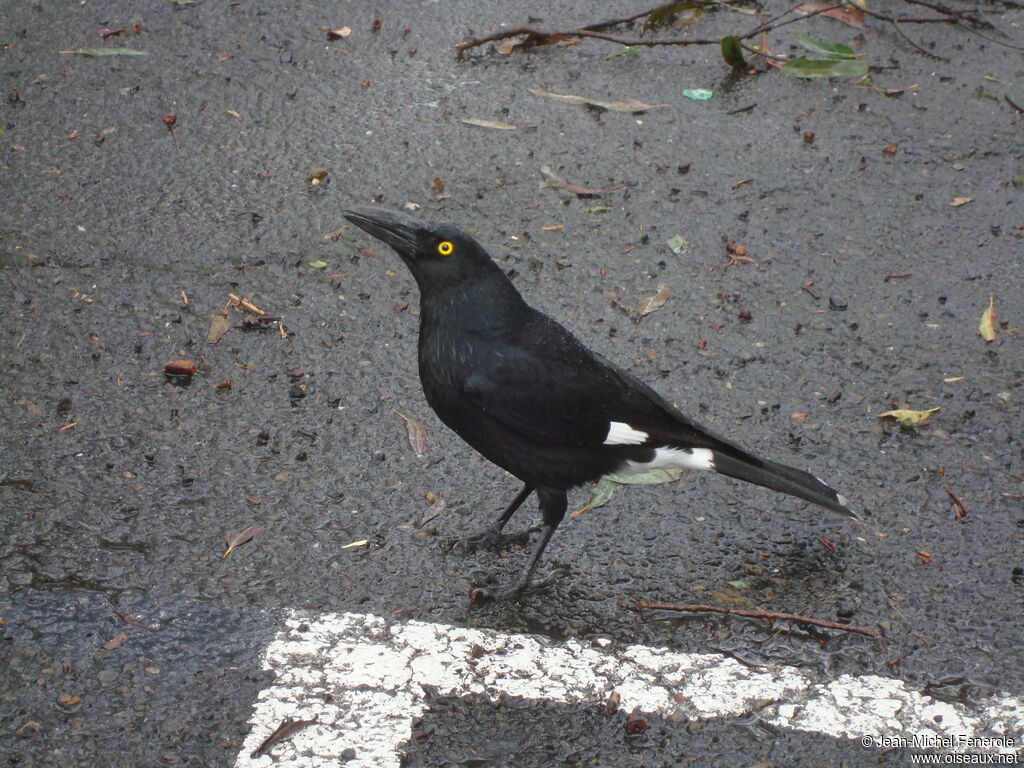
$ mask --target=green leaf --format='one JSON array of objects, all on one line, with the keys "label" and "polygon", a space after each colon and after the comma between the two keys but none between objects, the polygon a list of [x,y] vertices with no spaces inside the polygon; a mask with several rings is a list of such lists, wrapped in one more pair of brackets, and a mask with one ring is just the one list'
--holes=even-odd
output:
[{"label": "green leaf", "polygon": [[594,214],[601,213],[605,213],[613,210],[612,206],[606,205],[597,205],[581,209],[586,213],[590,213]]},{"label": "green leaf", "polygon": [[627,46],[621,50],[604,57],[608,60],[620,57],[639,57],[640,53],[636,48]]},{"label": "green leaf", "polygon": [[321,260],[309,262],[309,266],[313,268],[322,270],[327,268],[328,264]]},{"label": "green leaf", "polygon": [[638,485],[647,485],[660,484],[677,481],[682,474],[683,469],[654,469],[639,473],[625,474],[611,473],[606,475],[602,478],[617,484]]},{"label": "green leaf", "polygon": [[593,488],[586,504],[581,508],[570,513],[570,516],[577,516],[592,509],[600,507],[608,503],[614,494],[618,485],[646,485],[659,484],[677,481],[682,474],[683,469],[654,469],[643,473],[625,474],[611,473],[600,478]]},{"label": "green leaf", "polygon": [[694,88],[692,89],[686,89],[682,91],[682,95],[693,100],[704,101],[711,99],[713,95],[713,90],[702,88]]},{"label": "green leaf", "polygon": [[860,78],[868,73],[868,64],[861,60],[844,59],[838,60],[817,60],[800,57],[789,61],[782,65],[781,69],[784,74],[793,77],[807,78],[824,77],[839,77]]},{"label": "green leaf", "polygon": [[832,44],[823,42],[809,36],[799,31],[795,31],[794,35],[801,44],[807,49],[813,53],[825,56],[830,59],[852,59],[860,56],[863,54],[858,54],[849,47],[842,44]]},{"label": "green leaf", "polygon": [[742,580],[731,580],[726,582],[730,586],[737,589],[745,589],[749,588],[749,584]]},{"label": "green leaf", "polygon": [[607,477],[603,477],[596,483],[586,504],[581,508],[570,513],[570,516],[577,516],[585,512],[602,506],[608,503],[612,497],[616,488],[616,484]]},{"label": "green leaf", "polygon": [[941,409],[937,407],[924,411],[920,411],[905,409],[897,409],[878,414],[878,418],[889,419],[896,421],[902,428],[911,428],[917,426],[927,426],[930,421],[930,416]]},{"label": "green leaf", "polygon": [[107,48],[64,50],[59,51],[60,54],[69,54],[95,57],[112,56],[141,56],[148,55],[147,52],[135,49],[116,47],[111,47]]},{"label": "green leaf", "polygon": [[681,12],[701,9],[703,4],[692,0],[682,0],[684,1],[669,2],[657,7],[650,12],[647,17],[646,24],[656,26],[664,22],[672,16]]},{"label": "green leaf", "polygon": [[674,253],[678,255],[684,253],[688,248],[688,241],[677,233],[667,240],[666,243],[672,251]]},{"label": "green leaf", "polygon": [[726,36],[721,39],[721,51],[723,59],[728,65],[734,69],[744,69],[748,66],[743,56],[742,49],[739,39],[734,36]]}]

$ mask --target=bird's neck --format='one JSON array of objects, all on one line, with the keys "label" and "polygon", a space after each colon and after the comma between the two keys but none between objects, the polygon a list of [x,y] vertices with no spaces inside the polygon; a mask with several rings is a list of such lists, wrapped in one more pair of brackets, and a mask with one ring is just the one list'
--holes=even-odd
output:
[{"label": "bird's neck", "polygon": [[466,281],[444,286],[434,286],[421,294],[420,338],[437,334],[500,335],[518,327],[530,309],[512,283],[502,274],[500,280]]}]

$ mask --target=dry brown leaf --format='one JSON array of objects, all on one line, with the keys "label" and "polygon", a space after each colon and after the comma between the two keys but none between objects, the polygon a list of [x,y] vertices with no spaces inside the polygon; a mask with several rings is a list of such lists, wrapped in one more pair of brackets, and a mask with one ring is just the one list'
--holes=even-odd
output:
[{"label": "dry brown leaf", "polygon": [[302,729],[318,722],[317,716],[307,720],[297,720],[287,716],[274,731],[250,754],[250,758],[254,760],[268,754],[270,750],[274,745],[283,740],[288,738],[295,733]]},{"label": "dry brown leaf", "polygon": [[817,11],[823,8],[831,8],[824,11],[819,15],[827,16],[835,19],[855,28],[861,29],[865,29],[864,19],[864,15],[861,9],[852,6],[836,7],[829,7],[836,5],[833,3],[826,3],[822,4],[806,4],[798,6],[795,11],[803,15]]},{"label": "dry brown leaf", "polygon": [[218,313],[211,318],[211,321],[206,339],[206,343],[211,344],[216,344],[221,338],[230,328],[230,323],[226,314]]},{"label": "dry brown leaf", "polygon": [[114,650],[118,648],[126,642],[128,638],[127,634],[123,632],[119,632],[101,646],[105,650]]},{"label": "dry brown leaf", "polygon": [[439,516],[444,512],[446,505],[446,500],[442,497],[436,497],[431,505],[424,511],[416,525],[417,528],[421,528],[431,521]]},{"label": "dry brown leaf", "polygon": [[417,421],[396,410],[393,412],[405,421],[407,433],[410,446],[417,456],[423,456],[426,451],[426,447],[427,435],[425,427]]},{"label": "dry brown leaf", "polygon": [[590,98],[568,94],[559,94],[531,88],[529,92],[535,95],[564,103],[580,105],[590,105],[613,111],[631,113],[642,112],[657,108],[668,107],[668,104],[649,104],[633,98],[627,98],[614,101]]},{"label": "dry brown leaf", "polygon": [[190,376],[194,374],[196,370],[196,366],[194,362],[187,360],[172,360],[165,363],[164,368],[164,373],[171,375]]},{"label": "dry brown leaf", "polygon": [[658,284],[658,293],[640,300],[636,307],[636,311],[639,317],[643,317],[661,308],[666,302],[670,294],[670,286],[666,284]]},{"label": "dry brown leaf", "polygon": [[518,126],[504,122],[473,118],[464,118],[459,121],[469,125],[499,130],[517,130]]},{"label": "dry brown leaf", "polygon": [[317,28],[326,31],[326,37],[328,41],[335,41],[351,35],[352,31],[350,27],[347,26],[343,26],[336,29],[326,29],[322,27]]},{"label": "dry brown leaf", "polygon": [[238,533],[229,533],[224,537],[228,545],[226,549],[222,555],[222,559],[227,557],[234,549],[248,542],[258,533],[263,530],[263,526],[257,525],[252,525]]},{"label": "dry brown leaf", "polygon": [[951,203],[951,207],[960,207],[968,203],[972,202],[973,198],[967,197],[954,197]]},{"label": "dry brown leaf", "polygon": [[544,180],[543,187],[552,187],[564,190],[574,195],[578,198],[590,198],[599,197],[603,190],[591,189],[571,182],[566,179],[558,176],[549,166],[545,165],[540,167],[540,172]]},{"label": "dry brown leaf", "polygon": [[994,297],[990,297],[990,301],[989,305],[983,313],[980,320],[978,333],[987,343],[995,340],[997,332],[994,311]]}]

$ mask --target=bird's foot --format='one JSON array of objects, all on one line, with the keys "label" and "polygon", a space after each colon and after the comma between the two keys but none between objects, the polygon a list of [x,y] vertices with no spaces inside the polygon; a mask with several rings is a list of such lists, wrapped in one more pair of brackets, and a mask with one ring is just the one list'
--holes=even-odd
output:
[{"label": "bird's foot", "polygon": [[514,598],[539,591],[552,585],[568,575],[568,568],[557,568],[542,577],[523,581],[510,588],[503,588],[499,589],[492,587],[493,576],[489,574],[477,574],[471,581],[469,595],[471,600],[481,602]]},{"label": "bird's foot", "polygon": [[459,551],[469,553],[478,551],[482,549],[493,549],[513,544],[524,545],[528,542],[531,535],[540,531],[541,526],[535,526],[513,534],[502,533],[496,526],[491,526],[480,533],[470,537],[446,539],[445,543],[450,551]]}]

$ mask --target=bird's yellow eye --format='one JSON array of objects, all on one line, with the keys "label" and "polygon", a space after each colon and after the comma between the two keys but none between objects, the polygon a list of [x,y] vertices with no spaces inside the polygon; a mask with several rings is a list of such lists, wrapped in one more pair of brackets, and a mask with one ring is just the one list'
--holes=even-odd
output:
[{"label": "bird's yellow eye", "polygon": [[452,243],[449,241],[443,241],[438,244],[437,249],[438,253],[445,256],[450,255],[453,251],[454,248]]}]

